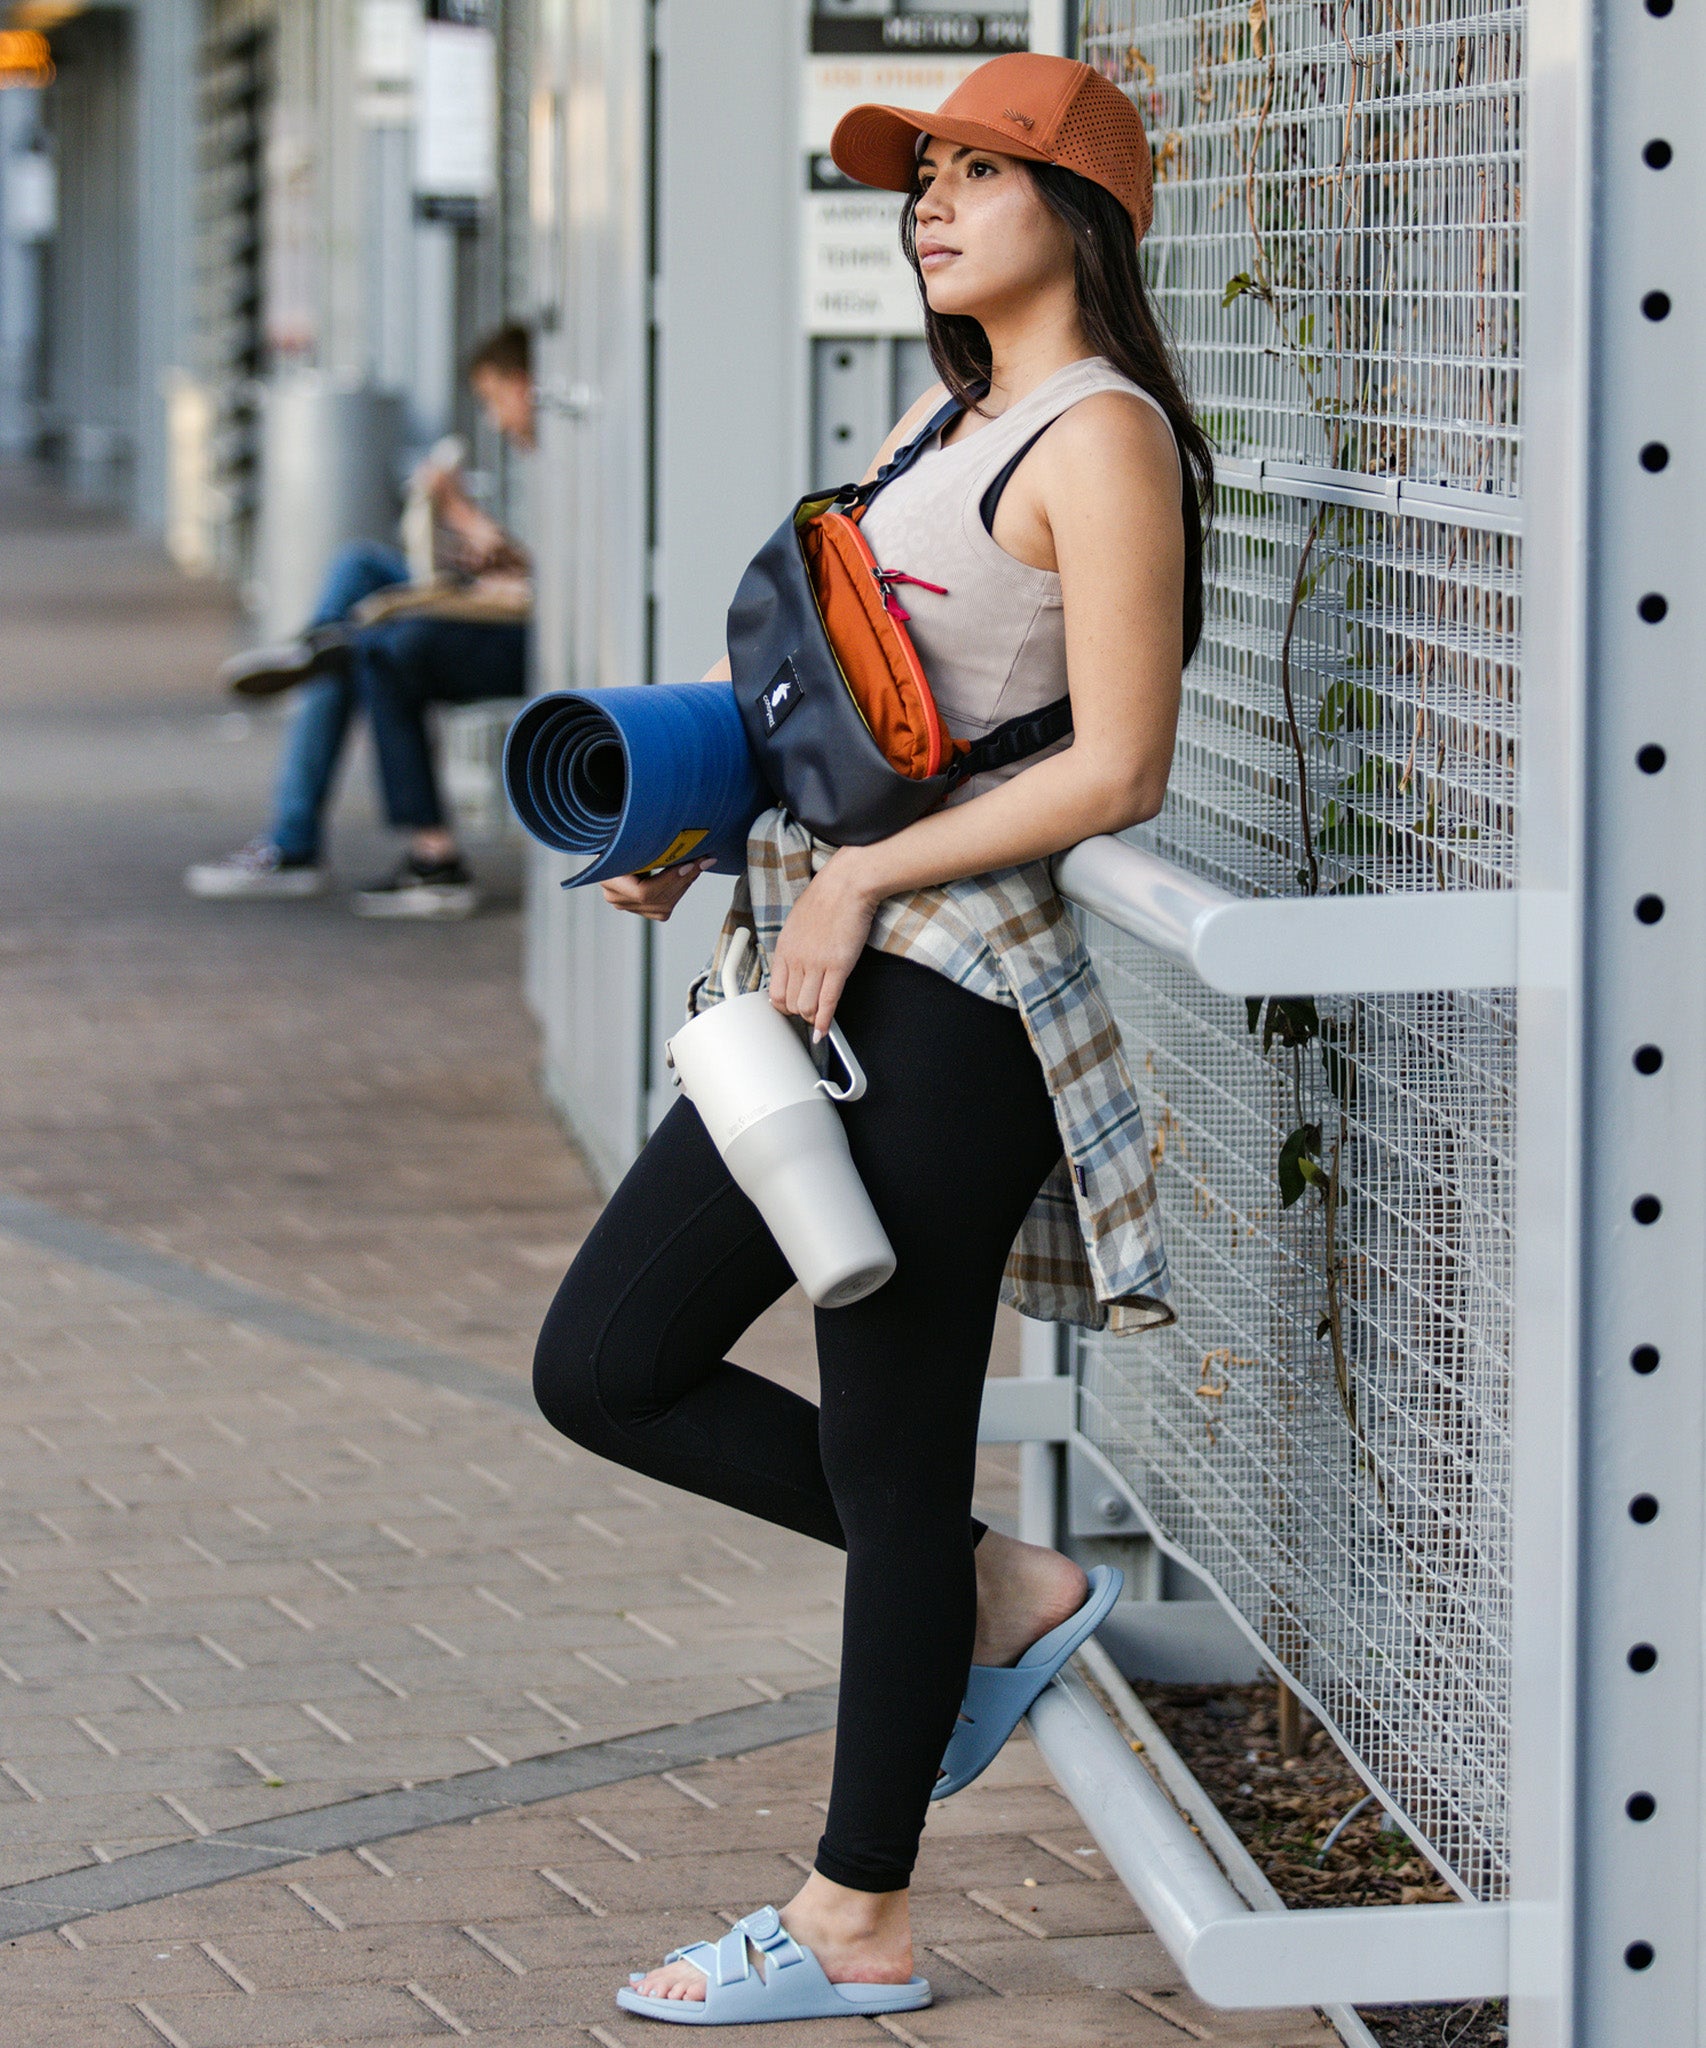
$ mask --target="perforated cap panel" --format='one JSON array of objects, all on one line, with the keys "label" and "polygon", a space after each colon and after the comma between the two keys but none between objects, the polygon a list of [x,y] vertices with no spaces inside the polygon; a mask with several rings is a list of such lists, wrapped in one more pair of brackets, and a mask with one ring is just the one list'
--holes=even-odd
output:
[{"label": "perforated cap panel", "polygon": [[1065,108],[1049,152],[1056,163],[1112,191],[1132,216],[1139,237],[1147,231],[1152,217],[1152,160],[1141,116],[1123,90],[1092,71]]}]

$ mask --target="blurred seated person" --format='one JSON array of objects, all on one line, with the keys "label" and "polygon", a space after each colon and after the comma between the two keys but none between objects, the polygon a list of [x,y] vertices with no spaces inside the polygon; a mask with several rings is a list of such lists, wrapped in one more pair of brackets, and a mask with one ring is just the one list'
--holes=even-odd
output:
[{"label": "blurred seated person", "polygon": [[[455,467],[433,467],[430,457],[414,480],[433,508],[435,564],[450,573],[413,586],[403,553],[368,541],[342,548],[328,569],[319,606],[300,640],[237,655],[221,674],[239,696],[264,697],[301,685],[300,701],[287,735],[268,829],[232,854],[188,868],[183,880],[192,894],[210,898],[301,898],[324,891],[323,822],[356,708],[367,704],[389,824],[408,832],[407,847],[392,875],[351,895],[357,915],[462,918],[478,908],[478,891],[446,819],[424,720],[424,705],[525,696],[530,564],[522,547],[466,495]],[[536,434],[527,329],[510,324],[478,345],[467,366],[470,387],[492,425],[517,449],[531,451]]]}]

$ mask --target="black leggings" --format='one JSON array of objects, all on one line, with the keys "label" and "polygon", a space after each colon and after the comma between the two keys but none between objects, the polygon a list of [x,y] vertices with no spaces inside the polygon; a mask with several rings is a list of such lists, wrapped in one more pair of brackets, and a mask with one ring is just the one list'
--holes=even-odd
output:
[{"label": "black leggings", "polygon": [[615,1462],[846,1549],[848,1555],[833,1789],[816,1868],[841,1885],[880,1893],[908,1885],[930,1796],[963,1693],[976,1623],[973,1498],[976,1430],[1003,1265],[1028,1208],[1061,1151],[1048,1091],[1018,1013],[964,991],[931,969],[866,949],[849,981],[837,1014],[871,1079],[868,1095],[842,1112],[856,1163],[900,1259],[894,1278],[859,1304],[816,1313],[821,1407],[725,1361],[726,1350],[793,1280],[761,1216],[731,1180],[690,1103],[674,1105],[604,1210],[557,1294],[538,1342],[534,1386],[542,1412],[562,1433]]}]

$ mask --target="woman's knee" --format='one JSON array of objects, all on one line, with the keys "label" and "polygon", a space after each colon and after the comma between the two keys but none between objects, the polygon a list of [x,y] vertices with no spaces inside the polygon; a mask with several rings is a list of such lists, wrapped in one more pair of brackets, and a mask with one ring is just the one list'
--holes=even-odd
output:
[{"label": "woman's knee", "polygon": [[613,1429],[597,1383],[604,1305],[589,1299],[589,1290],[577,1281],[577,1267],[570,1267],[541,1328],[534,1355],[533,1382],[535,1398],[544,1417],[559,1432],[590,1449],[606,1452]]}]

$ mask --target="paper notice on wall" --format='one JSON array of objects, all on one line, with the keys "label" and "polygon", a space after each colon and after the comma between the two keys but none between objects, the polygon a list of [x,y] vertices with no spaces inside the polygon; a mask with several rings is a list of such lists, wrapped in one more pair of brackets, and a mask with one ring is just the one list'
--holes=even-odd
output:
[{"label": "paper notice on wall", "polygon": [[828,155],[831,134],[843,113],[867,101],[925,109],[937,106],[982,59],[868,55],[828,55],[807,58],[803,110],[806,191],[803,197],[803,249],[804,321],[809,334],[848,336],[916,336],[923,332],[916,280],[899,246],[900,195],[854,185],[839,172]]},{"label": "paper notice on wall", "polygon": [[411,123],[422,20],[418,0],[361,0],[357,41],[357,107],[360,120],[371,126],[402,126]]},{"label": "paper notice on wall", "polygon": [[415,191],[426,198],[474,201],[489,198],[495,190],[497,101],[494,37],[489,29],[433,20],[422,23],[415,107]]}]

